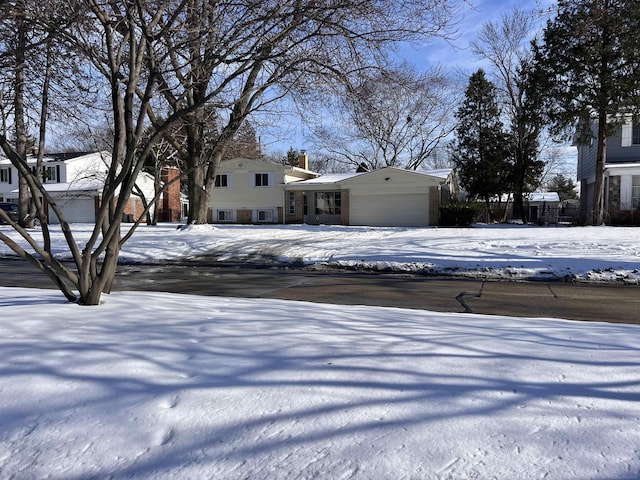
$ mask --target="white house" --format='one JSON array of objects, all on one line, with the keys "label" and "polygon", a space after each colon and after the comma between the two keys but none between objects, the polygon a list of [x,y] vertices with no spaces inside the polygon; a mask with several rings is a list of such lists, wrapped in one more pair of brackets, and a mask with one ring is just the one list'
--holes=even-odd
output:
[{"label": "white house", "polygon": [[450,201],[451,195],[457,193],[457,184],[452,170],[414,171],[391,167],[370,172],[321,175],[308,170],[308,158],[304,153],[300,158],[300,168],[258,160],[239,158],[222,162],[215,180],[215,186],[210,203],[210,218],[213,223],[292,223],[391,226],[425,226],[438,224],[439,206]]},{"label": "white house", "polygon": [[457,184],[452,170],[413,171],[394,167],[386,167],[375,171],[344,174],[323,175],[309,180],[286,184],[284,188],[286,193],[286,206],[290,215],[297,214],[297,220],[312,224],[329,224],[383,226],[426,226],[438,224],[440,206],[448,203],[457,191]]},{"label": "white house", "polygon": [[239,223],[243,224],[258,223],[285,223],[284,207],[285,203],[284,185],[317,177],[317,173],[309,171],[306,155],[301,155],[301,167],[296,167],[259,160],[243,158],[239,158],[223,161],[219,168],[209,206],[210,210],[209,216],[213,223]]},{"label": "white house", "polygon": [[[42,180],[46,189],[61,208],[67,221],[72,222],[95,222],[96,211],[99,208],[105,175],[112,156],[107,152],[81,152],[75,153],[48,154],[43,157]],[[18,203],[18,172],[8,159],[0,157],[0,201]],[[154,180],[149,174],[141,174],[138,178],[137,184],[147,199],[154,198]],[[137,198],[132,196],[127,208],[126,214],[129,219],[138,218],[142,213],[143,209],[142,202]],[[59,219],[46,203],[45,206],[49,223],[59,223]],[[30,156],[26,160],[35,169],[36,156]]]}]

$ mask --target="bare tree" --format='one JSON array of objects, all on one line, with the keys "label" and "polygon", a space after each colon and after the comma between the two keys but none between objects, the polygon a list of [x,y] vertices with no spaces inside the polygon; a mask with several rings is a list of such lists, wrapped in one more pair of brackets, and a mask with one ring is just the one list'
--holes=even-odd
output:
[{"label": "bare tree", "polygon": [[[171,64],[162,75],[161,90],[172,111],[179,108],[192,109],[186,120],[188,142],[184,146],[176,145],[186,162],[189,179],[190,223],[204,223],[217,168],[230,141],[250,114],[262,111],[278,100],[295,92],[313,90],[328,82],[349,83],[357,73],[379,62],[390,44],[399,40],[409,41],[431,35],[444,35],[454,10],[449,0],[422,0],[404,4],[400,9],[396,1],[341,0],[330,2],[303,1],[290,2],[255,0],[246,0],[242,2],[189,0],[182,19],[181,34],[165,28],[166,51],[173,52],[179,47],[183,53],[168,55]],[[203,137],[207,124],[214,118],[221,121],[216,139],[210,139],[205,150]],[[215,112],[215,117],[206,114],[207,110],[192,108],[198,103],[208,103],[208,112]]]},{"label": "bare tree", "polygon": [[[138,3],[134,6],[131,2],[105,4],[89,1],[84,2],[62,2],[56,6],[62,9],[66,6],[68,15],[74,15],[71,27],[63,31],[69,48],[90,61],[92,67],[106,79],[110,88],[113,112],[114,137],[112,157],[106,163],[108,169],[95,229],[83,249],[78,246],[63,212],[45,188],[37,172],[32,172],[23,154],[8,141],[6,135],[0,135],[0,146],[27,183],[38,212],[43,216],[43,207],[41,199],[45,199],[58,217],[75,265],[75,271],[63,265],[52,256],[47,226],[43,225],[44,243],[39,245],[19,224],[11,223],[29,243],[35,254],[27,252],[5,235],[0,236],[14,251],[51,276],[68,299],[92,306],[98,303],[102,293],[110,291],[114,277],[121,244],[127,239],[128,235],[121,236],[120,229],[123,214],[139,173],[152,145],[160,137],[158,133],[141,146],[140,142],[146,121],[145,112],[155,92],[156,78],[154,71],[156,62],[151,39],[158,34],[159,16],[178,13],[180,7],[169,2],[159,5],[148,6]],[[41,19],[46,26],[53,26],[47,19]],[[135,94],[139,88],[144,92],[141,96]]]},{"label": "bare tree", "polygon": [[[42,158],[50,118],[63,118],[65,123],[69,123],[80,103],[75,94],[73,101],[69,101],[68,93],[70,89],[69,79],[81,76],[73,58],[62,53],[58,31],[64,30],[67,20],[64,4],[55,9],[51,3],[32,0],[16,0],[5,2],[0,23],[0,63],[3,73],[2,87],[12,84],[9,89],[3,88],[0,106],[2,113],[2,133],[11,138],[16,151],[23,159],[32,148],[38,150],[37,172],[42,172]],[[19,185],[20,225],[32,228],[37,213],[32,202],[28,183],[24,177],[20,176]]]},{"label": "bare tree", "polygon": [[[42,229],[46,240],[41,246],[20,225],[12,224],[29,243],[35,253],[27,252],[5,235],[0,236],[13,250],[50,275],[68,298],[87,305],[97,305],[103,293],[111,290],[121,247],[132,235],[138,223],[122,233],[122,219],[139,174],[152,154],[154,146],[179,122],[193,132],[187,135],[188,172],[197,172],[191,181],[205,193],[194,198],[192,222],[206,221],[207,195],[213,184],[216,169],[229,143],[248,116],[297,89],[312,89],[317,82],[339,81],[346,83],[355,72],[374,64],[384,56],[387,46],[399,40],[412,40],[445,32],[453,10],[448,0],[420,0],[404,4],[402,9],[395,0],[340,0],[329,2],[306,0],[283,2],[279,0],[234,0],[211,2],[207,0],[114,0],[106,2],[96,0],[50,1],[55,10],[66,14],[65,29],[58,29],[73,55],[85,60],[87,77],[101,78],[111,104],[113,139],[111,156],[105,163],[107,171],[95,228],[84,246],[78,246],[64,214],[5,134],[0,136],[0,146],[26,180],[38,212],[42,212],[41,198],[46,200],[60,221],[75,268],[67,268],[51,255],[46,226]],[[217,135],[205,151],[202,142],[212,114],[221,119]],[[61,22],[42,19],[43,24],[50,28]]]},{"label": "bare tree", "polygon": [[382,70],[370,73],[359,85],[347,90],[343,96],[337,97],[337,101],[328,115],[334,122],[329,125],[324,121],[312,127],[318,147],[353,167],[364,166],[371,171],[389,165],[415,170],[424,165],[454,128],[453,109],[455,103],[450,82],[442,69],[436,69],[419,75],[412,67],[405,65],[393,70]]},{"label": "bare tree", "polygon": [[[25,121],[26,117],[25,108],[26,59],[28,44],[27,36],[28,32],[28,24],[26,16],[26,6],[23,0],[17,0],[10,15],[13,17],[16,30],[14,51],[14,77],[15,81],[14,88],[14,123],[15,145],[16,151],[22,158],[26,158],[27,152],[27,129]],[[26,222],[29,212],[29,194],[28,185],[25,178],[21,175],[19,179],[19,220],[21,225],[26,226]]]}]

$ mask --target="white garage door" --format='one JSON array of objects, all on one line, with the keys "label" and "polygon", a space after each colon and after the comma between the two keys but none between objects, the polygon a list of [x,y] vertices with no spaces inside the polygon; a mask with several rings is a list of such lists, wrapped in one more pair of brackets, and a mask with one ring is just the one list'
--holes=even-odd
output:
[{"label": "white garage door", "polygon": [[363,195],[351,195],[350,200],[350,225],[385,226],[427,226],[429,221],[428,194],[419,194]]},{"label": "white garage door", "polygon": [[[71,223],[95,223],[95,203],[93,198],[79,197],[81,198],[72,198],[58,199],[57,204],[61,209],[66,220]],[[59,220],[51,208],[49,208],[49,222],[53,224],[59,223]]]}]

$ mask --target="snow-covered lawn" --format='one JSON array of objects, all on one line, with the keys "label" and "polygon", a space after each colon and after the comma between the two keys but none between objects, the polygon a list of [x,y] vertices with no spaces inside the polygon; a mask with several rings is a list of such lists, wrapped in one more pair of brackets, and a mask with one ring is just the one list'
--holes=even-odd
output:
[{"label": "snow-covered lawn", "polygon": [[54,291],[2,288],[0,332],[0,477],[72,479],[97,478],[220,479],[443,479],[496,478],[503,479],[638,478],[640,474],[640,326],[447,314],[385,308],[334,306],[271,300],[250,300],[141,293],[119,293],[108,296],[99,308],[66,304]]},{"label": "snow-covered lawn", "polygon": [[[120,258],[128,262],[142,262],[184,259],[205,255],[218,256],[220,260],[249,261],[257,256],[285,262],[390,270],[516,279],[523,278],[568,278],[580,281],[622,281],[635,284],[640,283],[640,227],[546,227],[503,225],[456,229],[440,228],[389,228],[289,225],[242,226],[238,225],[212,226],[192,226],[180,231],[173,224],[162,224],[156,227],[141,227],[124,247]],[[54,226],[52,232],[55,253],[61,257],[67,256],[60,230]],[[73,225],[78,243],[83,246],[89,236],[89,225]],[[11,251],[0,242],[0,255],[10,255]],[[8,227],[0,226],[0,230],[17,238]]]},{"label": "snow-covered lawn", "polygon": [[[275,300],[208,297],[129,292],[105,295],[103,305],[88,308],[69,303],[55,290],[0,288],[0,479],[152,478],[157,479],[508,479],[634,479],[640,477],[640,325],[571,322],[557,319],[528,319],[355,306],[339,306]],[[465,229],[383,229],[336,227],[193,227],[181,232],[172,225],[141,229],[122,252],[128,261],[158,261],[208,254],[236,260],[267,254],[282,260],[366,265],[377,268],[430,268],[484,275],[573,276],[580,279],[639,281],[640,229],[500,227]],[[61,257],[65,253],[56,232],[53,247]]]}]

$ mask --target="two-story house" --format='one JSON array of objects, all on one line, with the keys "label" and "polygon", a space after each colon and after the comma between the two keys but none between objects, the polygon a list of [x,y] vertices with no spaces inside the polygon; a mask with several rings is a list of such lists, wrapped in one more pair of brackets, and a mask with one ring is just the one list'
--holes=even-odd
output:
[{"label": "two-story house", "polygon": [[210,218],[213,223],[296,223],[381,226],[425,226],[438,224],[440,205],[448,203],[457,190],[455,178],[451,169],[426,172],[419,172],[389,167],[370,172],[320,175],[308,170],[308,158],[304,153],[300,158],[300,168],[251,159],[239,158],[222,162],[215,180],[215,186],[210,203]]},{"label": "two-story house", "polygon": [[[623,124],[617,127],[616,134],[607,138],[604,195],[605,222],[616,224],[640,224],[640,124],[633,122],[631,118],[627,118]],[[596,162],[597,147],[595,139],[589,145],[577,145],[578,158],[577,169],[577,177],[581,188],[580,205],[582,218],[586,220],[591,219],[593,202],[595,194]]]},{"label": "two-story house", "polygon": [[[78,152],[70,153],[48,154],[44,156],[41,177],[45,188],[62,210],[66,221],[90,223],[95,222],[96,214],[100,204],[105,175],[111,156],[108,152]],[[17,170],[8,159],[0,157],[0,201],[17,203],[19,192],[19,178]],[[180,221],[183,213],[181,202],[179,182],[175,182],[160,200],[160,219],[166,221]],[[125,219],[130,221],[140,217],[144,209],[142,199],[132,194],[125,213]],[[141,174],[138,178],[137,185],[148,200],[154,197],[154,180],[149,174]],[[45,210],[49,223],[59,223],[59,219],[45,201]],[[168,171],[163,173],[165,181],[180,173],[176,171]],[[37,157],[32,155],[27,158],[28,163],[35,169]]]},{"label": "two-story house", "polygon": [[269,223],[285,223],[285,198],[284,185],[317,177],[320,175],[308,170],[308,157],[304,153],[300,158],[300,168],[256,159],[238,158],[222,161],[215,179],[215,184],[210,201],[210,218],[213,223],[235,223],[246,224]]}]

